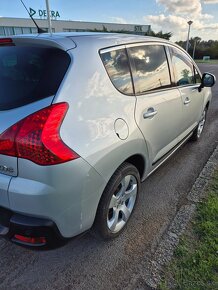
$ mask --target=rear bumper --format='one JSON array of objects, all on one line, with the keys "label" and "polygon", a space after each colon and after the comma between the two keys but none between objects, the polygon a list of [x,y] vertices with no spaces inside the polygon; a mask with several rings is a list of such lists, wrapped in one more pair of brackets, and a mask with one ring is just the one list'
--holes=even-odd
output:
[{"label": "rear bumper", "polygon": [[[0,207],[0,236],[10,240],[18,244],[26,246],[43,247],[55,247],[59,246],[68,240],[62,236],[54,222],[44,219],[33,217],[23,215],[15,213],[10,210]],[[32,238],[41,238],[41,241],[37,240],[33,243],[27,242]],[[25,237],[24,240],[15,238],[18,236]]]},{"label": "rear bumper", "polygon": [[[54,166],[39,166],[28,160],[23,159],[19,160],[19,176],[13,177],[0,174],[0,207],[7,209],[13,213],[13,217],[10,222],[11,228],[15,223],[17,228],[20,223],[24,225],[26,229],[31,221],[30,227],[36,229],[35,220],[39,221],[39,225],[49,228],[54,228],[51,224],[55,225],[58,229],[55,233],[59,232],[61,236],[67,239],[79,235],[88,230],[92,226],[99,201],[105,185],[104,179],[85,161],[81,157],[76,160]],[[28,217],[28,222],[23,222],[23,216]],[[49,227],[44,223],[44,221],[49,221]],[[30,217],[36,217],[31,220]],[[3,230],[6,231],[9,226]]]}]

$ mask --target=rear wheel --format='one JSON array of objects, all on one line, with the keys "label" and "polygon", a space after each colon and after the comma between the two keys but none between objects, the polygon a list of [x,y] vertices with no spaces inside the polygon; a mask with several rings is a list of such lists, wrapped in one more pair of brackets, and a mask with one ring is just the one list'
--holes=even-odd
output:
[{"label": "rear wheel", "polygon": [[120,234],[124,229],[132,214],[136,204],[140,188],[140,178],[139,173],[135,166],[128,163],[124,163],[119,167],[110,180],[104,191],[104,192],[100,201],[96,216],[94,227],[94,231],[101,237],[105,239],[110,239],[114,238]]},{"label": "rear wheel", "polygon": [[207,111],[206,107],[203,112],[200,120],[196,129],[195,129],[191,138],[192,141],[198,141],[200,138],[202,134],[203,130],[205,126]]}]

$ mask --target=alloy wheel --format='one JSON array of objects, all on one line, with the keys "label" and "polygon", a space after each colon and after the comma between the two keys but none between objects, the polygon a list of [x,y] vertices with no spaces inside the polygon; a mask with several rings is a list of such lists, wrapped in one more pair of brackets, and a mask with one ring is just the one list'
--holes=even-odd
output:
[{"label": "alloy wheel", "polygon": [[204,128],[205,123],[206,119],[206,112],[205,109],[202,115],[201,119],[198,125],[197,132],[197,136],[199,139],[201,135]]},{"label": "alloy wheel", "polygon": [[107,225],[110,231],[114,233],[116,233],[120,231],[125,225],[130,217],[134,207],[136,200],[138,189],[137,179],[132,175],[128,175],[123,178],[113,194],[109,205],[107,220]]}]

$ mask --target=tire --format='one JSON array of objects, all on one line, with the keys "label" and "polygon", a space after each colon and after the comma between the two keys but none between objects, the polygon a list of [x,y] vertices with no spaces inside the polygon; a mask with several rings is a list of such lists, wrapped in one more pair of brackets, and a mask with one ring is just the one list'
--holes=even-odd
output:
[{"label": "tire", "polygon": [[205,126],[207,112],[207,108],[205,108],[201,116],[201,118],[196,129],[193,131],[193,135],[191,137],[191,141],[198,141],[200,138],[202,134],[203,130]]},{"label": "tire", "polygon": [[137,202],[140,190],[140,178],[139,173],[136,167],[131,164],[127,163],[123,163],[116,171],[111,178],[106,187],[103,193],[97,210],[96,217],[93,228],[94,235],[101,238],[105,240],[112,239],[118,236],[125,228],[133,212]]}]

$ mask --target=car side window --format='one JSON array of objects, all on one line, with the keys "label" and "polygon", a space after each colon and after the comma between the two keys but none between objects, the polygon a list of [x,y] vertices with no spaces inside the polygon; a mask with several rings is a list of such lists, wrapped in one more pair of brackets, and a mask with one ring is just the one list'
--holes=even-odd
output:
[{"label": "car side window", "polygon": [[168,63],[164,46],[160,45],[140,45],[140,46],[128,48],[128,53],[130,57],[136,94],[139,94],[154,90],[156,90],[171,87],[171,82],[169,70]]},{"label": "car side window", "polygon": [[171,48],[172,62],[174,68],[175,80],[177,86],[181,86],[195,84],[195,80],[193,68],[193,64],[188,60],[184,54],[180,53],[180,51],[173,48]]},{"label": "car side window", "polygon": [[132,80],[131,76],[129,63],[126,51],[125,49],[118,49],[112,51],[103,53],[101,54],[101,58],[103,62],[111,81],[116,88],[118,90],[122,93],[129,95],[133,95],[133,91]]}]

